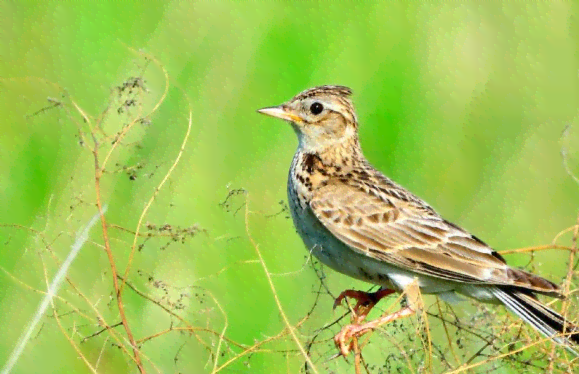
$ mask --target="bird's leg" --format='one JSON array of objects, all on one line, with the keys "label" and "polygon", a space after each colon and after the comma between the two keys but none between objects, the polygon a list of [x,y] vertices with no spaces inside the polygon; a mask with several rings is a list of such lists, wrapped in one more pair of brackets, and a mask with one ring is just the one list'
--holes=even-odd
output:
[{"label": "bird's leg", "polygon": [[409,316],[415,313],[415,310],[407,306],[394,313],[380,317],[380,318],[364,324],[351,324],[344,326],[340,332],[334,338],[334,342],[340,351],[341,355],[346,356],[352,348],[353,344],[353,340],[383,325],[391,322],[395,320]]},{"label": "bird's leg", "polygon": [[380,290],[371,293],[362,291],[349,289],[342,292],[340,294],[335,300],[333,308],[335,309],[342,301],[345,297],[356,299],[357,302],[353,309],[354,319],[353,317],[355,323],[361,323],[365,318],[373,307],[383,298],[395,292],[393,289],[381,288]]},{"label": "bird's leg", "polygon": [[[353,347],[353,340],[383,325],[398,319],[406,317],[415,314],[417,310],[422,310],[424,306],[419,287],[418,280],[416,279],[404,287],[403,293],[406,297],[408,306],[404,307],[396,312],[391,314],[385,315],[375,320],[363,324],[359,323],[366,317],[368,311],[362,310],[363,317],[356,320],[351,324],[344,326],[340,332],[334,337],[334,341],[339,350],[341,355],[346,356]],[[386,289],[382,289],[374,293],[381,298],[393,292],[392,290]],[[352,296],[348,295],[346,290],[346,296],[352,297],[361,296],[360,294],[350,292]],[[365,300],[357,297],[358,302]],[[365,293],[366,295],[373,295],[370,293]],[[370,305],[375,306],[375,302]]]}]

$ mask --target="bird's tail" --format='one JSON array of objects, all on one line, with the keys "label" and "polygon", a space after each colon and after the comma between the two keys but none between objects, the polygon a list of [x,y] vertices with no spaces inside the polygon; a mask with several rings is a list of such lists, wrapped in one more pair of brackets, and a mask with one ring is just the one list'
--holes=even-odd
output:
[{"label": "bird's tail", "polygon": [[493,294],[512,312],[528,323],[535,329],[547,337],[551,338],[555,342],[565,346],[566,349],[577,356],[579,356],[579,327],[570,323],[561,315],[541,303],[531,295],[512,288],[500,288],[498,287],[493,290]]}]

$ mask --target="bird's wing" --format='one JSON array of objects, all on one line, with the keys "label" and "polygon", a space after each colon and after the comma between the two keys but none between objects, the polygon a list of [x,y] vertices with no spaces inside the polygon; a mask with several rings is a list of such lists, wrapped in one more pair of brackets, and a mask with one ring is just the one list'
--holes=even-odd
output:
[{"label": "bird's wing", "polygon": [[548,294],[556,293],[557,286],[547,280],[520,270],[510,268],[499,254],[480,240],[457,226],[443,219],[428,205],[412,195],[408,195],[405,191],[395,189],[390,191],[384,188],[372,189],[366,185],[353,185],[341,180],[335,180],[314,191],[310,207],[320,223],[336,237],[355,251],[375,259],[416,273],[447,280],[466,283],[510,285]]}]

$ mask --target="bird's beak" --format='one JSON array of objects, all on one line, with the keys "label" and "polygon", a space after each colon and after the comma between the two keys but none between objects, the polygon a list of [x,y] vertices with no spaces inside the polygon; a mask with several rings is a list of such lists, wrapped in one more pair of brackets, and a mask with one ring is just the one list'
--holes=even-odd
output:
[{"label": "bird's beak", "polygon": [[291,110],[284,105],[278,105],[280,106],[268,107],[257,110],[257,112],[270,116],[288,121],[294,122],[295,123],[299,123],[303,122],[302,118],[292,113]]}]

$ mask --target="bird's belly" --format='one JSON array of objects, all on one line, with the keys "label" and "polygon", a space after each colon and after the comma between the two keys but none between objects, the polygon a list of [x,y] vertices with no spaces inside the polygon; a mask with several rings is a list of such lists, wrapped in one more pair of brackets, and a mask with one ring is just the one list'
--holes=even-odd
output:
[{"label": "bird's belly", "polygon": [[295,227],[298,233],[302,239],[308,251],[325,265],[343,274],[362,280],[373,283],[369,276],[365,276],[364,272],[360,270],[365,269],[358,254],[336,238],[321,224],[309,209],[303,209],[298,206],[293,206],[290,198],[290,206]]},{"label": "bird's belly", "polygon": [[433,294],[451,292],[456,288],[457,284],[439,279],[410,272],[387,263],[365,255],[352,249],[338,239],[323,226],[310,210],[291,207],[293,220],[297,230],[309,251],[325,265],[341,273],[366,282],[393,289],[402,290],[417,278],[421,293]]}]

